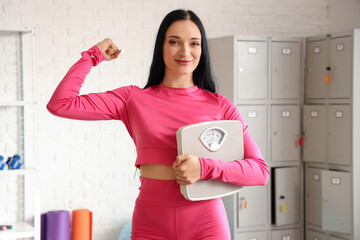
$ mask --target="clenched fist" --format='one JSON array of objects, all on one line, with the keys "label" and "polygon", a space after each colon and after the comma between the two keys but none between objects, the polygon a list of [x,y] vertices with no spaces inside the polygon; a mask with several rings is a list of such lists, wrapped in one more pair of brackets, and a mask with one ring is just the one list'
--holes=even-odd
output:
[{"label": "clenched fist", "polygon": [[96,45],[101,51],[104,57],[104,60],[109,61],[117,58],[121,51],[117,47],[110,38],[107,38],[97,44]]}]

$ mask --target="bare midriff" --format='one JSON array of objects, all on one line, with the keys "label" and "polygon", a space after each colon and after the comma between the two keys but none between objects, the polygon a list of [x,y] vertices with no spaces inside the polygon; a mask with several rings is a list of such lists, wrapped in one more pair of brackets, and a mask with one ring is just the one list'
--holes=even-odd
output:
[{"label": "bare midriff", "polygon": [[160,180],[174,180],[176,179],[174,171],[172,167],[167,165],[155,164],[142,164],[140,167],[140,173],[141,177]]}]

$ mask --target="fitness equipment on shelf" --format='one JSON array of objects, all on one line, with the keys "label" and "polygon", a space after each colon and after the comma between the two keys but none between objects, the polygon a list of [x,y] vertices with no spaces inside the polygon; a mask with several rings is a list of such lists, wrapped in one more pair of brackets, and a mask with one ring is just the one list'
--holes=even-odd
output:
[{"label": "fitness equipment on shelf", "polygon": [[21,155],[16,154],[12,157],[9,157],[6,163],[11,171],[12,170],[20,169],[23,164],[23,162],[20,156]]},{"label": "fitness equipment on shelf", "polygon": [[6,163],[3,156],[1,154],[0,157],[0,170],[3,170],[6,164]]}]

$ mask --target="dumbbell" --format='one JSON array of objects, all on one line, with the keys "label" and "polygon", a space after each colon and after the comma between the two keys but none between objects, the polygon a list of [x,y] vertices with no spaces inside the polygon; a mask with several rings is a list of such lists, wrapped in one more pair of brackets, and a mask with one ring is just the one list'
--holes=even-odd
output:
[{"label": "dumbbell", "polygon": [[0,156],[0,170],[3,170],[6,164],[3,156],[1,154]]},{"label": "dumbbell", "polygon": [[6,163],[11,170],[20,169],[23,164],[22,160],[20,156],[21,155],[16,154],[12,157],[9,157]]}]

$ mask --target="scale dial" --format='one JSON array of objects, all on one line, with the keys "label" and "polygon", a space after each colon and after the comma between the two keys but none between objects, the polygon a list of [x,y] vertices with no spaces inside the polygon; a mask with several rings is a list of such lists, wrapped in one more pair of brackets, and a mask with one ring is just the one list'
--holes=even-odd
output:
[{"label": "scale dial", "polygon": [[224,130],[218,127],[213,127],[207,129],[201,134],[199,138],[201,142],[205,147],[207,149],[212,152],[218,151],[225,140],[227,135],[227,132]]}]

